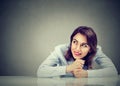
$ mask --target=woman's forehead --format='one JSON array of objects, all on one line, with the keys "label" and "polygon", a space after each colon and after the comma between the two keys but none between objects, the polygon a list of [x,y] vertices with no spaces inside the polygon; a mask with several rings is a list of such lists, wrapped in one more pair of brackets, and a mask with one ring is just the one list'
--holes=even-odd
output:
[{"label": "woman's forehead", "polygon": [[85,35],[78,33],[73,37],[73,40],[75,40],[81,43],[87,43],[87,37]]}]

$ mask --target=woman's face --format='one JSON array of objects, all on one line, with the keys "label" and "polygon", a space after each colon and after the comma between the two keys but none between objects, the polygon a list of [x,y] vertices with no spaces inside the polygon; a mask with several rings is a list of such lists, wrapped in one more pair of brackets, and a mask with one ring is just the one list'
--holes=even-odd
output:
[{"label": "woman's face", "polygon": [[88,45],[86,36],[79,33],[77,33],[73,38],[71,45],[71,51],[74,58],[75,59],[81,59],[85,57],[88,53],[90,50],[90,46]]}]

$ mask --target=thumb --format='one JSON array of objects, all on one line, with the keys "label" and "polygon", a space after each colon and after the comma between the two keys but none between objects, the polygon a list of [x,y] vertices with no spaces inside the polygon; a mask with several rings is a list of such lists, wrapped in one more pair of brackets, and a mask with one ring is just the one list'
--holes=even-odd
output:
[{"label": "thumb", "polygon": [[83,64],[85,63],[85,60],[79,59],[80,63]]}]

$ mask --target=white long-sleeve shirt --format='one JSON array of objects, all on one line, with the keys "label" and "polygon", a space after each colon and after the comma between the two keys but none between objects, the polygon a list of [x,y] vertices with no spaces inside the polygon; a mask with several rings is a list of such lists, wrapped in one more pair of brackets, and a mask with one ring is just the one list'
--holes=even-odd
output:
[{"label": "white long-sleeve shirt", "polygon": [[[69,46],[68,44],[61,44],[63,45],[56,46],[55,49],[46,59],[39,67],[37,72],[37,76],[40,77],[49,77],[64,76],[68,77],[71,76],[73,77],[73,74],[71,73],[66,73],[66,66],[72,63],[75,60],[68,61],[66,60],[64,55],[67,50],[68,50]],[[107,57],[102,51],[100,46],[97,46],[97,52],[93,60],[93,69],[89,70],[87,70],[88,72],[88,77],[106,77],[117,76],[118,74],[116,69],[113,63],[110,58]]]}]

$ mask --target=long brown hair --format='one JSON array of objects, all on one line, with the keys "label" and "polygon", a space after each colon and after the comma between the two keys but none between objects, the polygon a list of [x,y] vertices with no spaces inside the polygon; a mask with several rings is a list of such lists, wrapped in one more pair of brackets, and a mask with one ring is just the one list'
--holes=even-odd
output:
[{"label": "long brown hair", "polygon": [[70,40],[70,45],[65,55],[66,60],[70,60],[72,57],[74,60],[71,50],[71,46],[73,38],[77,33],[79,33],[85,36],[86,36],[88,44],[90,47],[90,52],[82,59],[85,60],[85,64],[83,65],[87,66],[88,69],[92,69],[92,61],[94,56],[95,56],[97,48],[97,38],[96,34],[92,28],[91,27],[83,26],[79,26],[79,27],[75,29],[71,35]]}]

